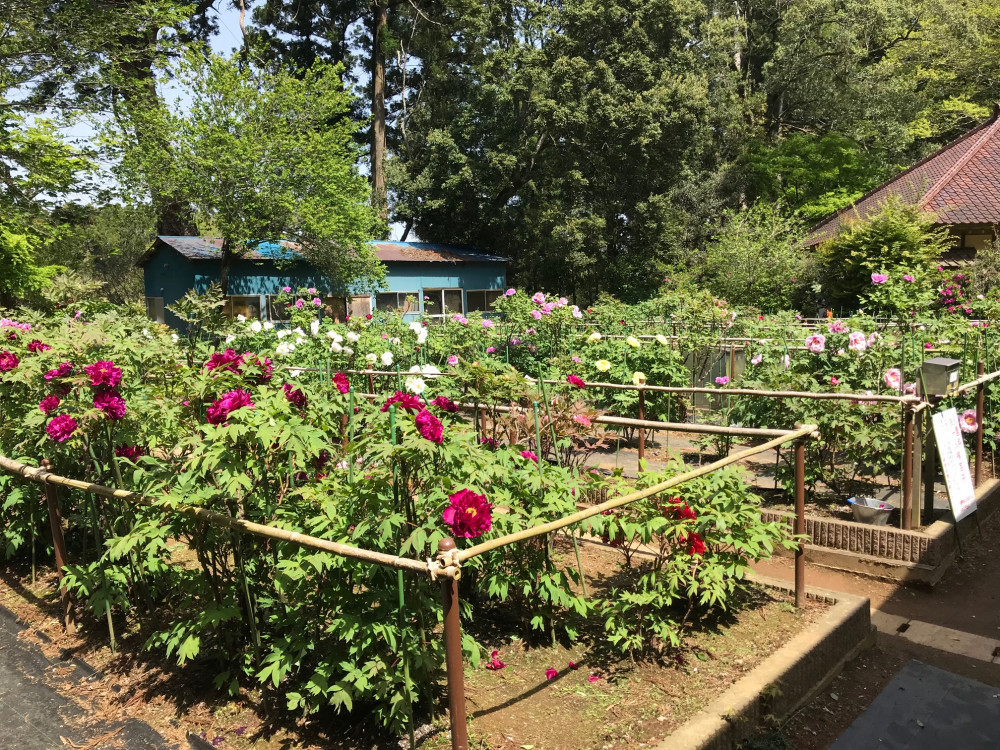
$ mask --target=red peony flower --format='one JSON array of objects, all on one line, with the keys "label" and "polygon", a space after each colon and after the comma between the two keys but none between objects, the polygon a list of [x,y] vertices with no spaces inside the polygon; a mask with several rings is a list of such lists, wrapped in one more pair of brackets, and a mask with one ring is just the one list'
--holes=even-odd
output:
[{"label": "red peony flower", "polygon": [[90,386],[104,388],[115,388],[120,384],[122,377],[122,370],[116,366],[112,361],[102,360],[85,367],[84,370],[90,377],[91,381]]},{"label": "red peony flower", "polygon": [[17,355],[9,351],[0,351],[0,372],[8,372],[16,369],[19,365],[19,359]]},{"label": "red peony flower", "polygon": [[286,399],[291,403],[301,409],[306,409],[308,405],[308,400],[302,390],[294,387],[286,382],[283,386]]},{"label": "red peony flower", "polygon": [[224,424],[232,412],[244,407],[254,408],[254,404],[251,399],[250,393],[241,389],[237,389],[224,394],[207,408],[207,421],[211,424]]},{"label": "red peony flower", "polygon": [[205,369],[210,372],[218,370],[239,373],[239,366],[243,364],[243,355],[239,355],[232,348],[228,348],[223,352],[217,352],[213,353],[205,364]]},{"label": "red peony flower", "polygon": [[39,408],[44,414],[48,414],[55,410],[61,404],[61,399],[56,394],[51,394],[45,397],[39,404]]},{"label": "red peony flower", "polygon": [[485,665],[485,668],[489,670],[499,670],[504,668],[507,666],[499,657],[499,652],[495,649],[491,654],[491,661]]},{"label": "red peony flower", "polygon": [[568,383],[581,389],[585,388],[585,383],[582,379],[575,375],[569,374],[566,379]]},{"label": "red peony flower", "polygon": [[46,431],[49,437],[55,441],[61,443],[68,439],[77,428],[77,421],[70,416],[63,414],[55,417],[50,421],[46,427]]},{"label": "red peony flower", "polygon": [[44,379],[49,380],[70,375],[73,370],[73,366],[71,363],[63,361],[57,368],[48,371],[43,375]]},{"label": "red peony flower", "polygon": [[397,404],[399,409],[404,409],[411,412],[418,412],[423,409],[423,405],[418,397],[412,394],[396,391],[390,398],[386,400],[381,409],[382,412],[387,412],[391,404]]},{"label": "red peony flower", "polygon": [[466,488],[449,496],[449,505],[442,514],[443,521],[450,526],[455,536],[467,538],[478,538],[491,529],[492,525],[492,507],[484,495],[477,494]]},{"label": "red peony flower", "polygon": [[269,358],[265,357],[262,359],[250,352],[246,352],[239,358],[242,360],[241,364],[250,364],[261,369],[261,373],[250,379],[255,383],[259,385],[269,382],[272,378],[273,368],[273,364]]},{"label": "red peony flower", "polygon": [[524,450],[519,453],[523,458],[531,460],[538,464],[539,461],[538,456],[532,452],[528,450]]},{"label": "red peony flower", "polygon": [[110,389],[102,390],[95,394],[93,401],[93,406],[104,413],[106,418],[116,420],[124,417],[127,410],[125,402],[121,395],[116,390]]},{"label": "red peony flower", "polygon": [[454,413],[459,412],[459,405],[444,396],[438,396],[430,402],[445,412]]},{"label": "red peony flower", "polygon": [[333,383],[340,393],[345,394],[349,393],[350,385],[348,378],[344,373],[338,372],[333,377]]},{"label": "red peony flower", "polygon": [[708,550],[701,535],[696,532],[691,532],[683,539],[686,546],[687,555],[702,555]]},{"label": "red peony flower", "polygon": [[497,443],[495,439],[491,437],[485,436],[480,438],[480,444],[486,447],[491,450],[497,450]]},{"label": "red peony flower", "polygon": [[115,447],[114,451],[116,456],[135,462],[137,458],[147,455],[147,451],[145,447],[133,444],[122,444]]},{"label": "red peony flower", "polygon": [[27,347],[27,350],[32,353],[40,353],[46,351],[51,350],[52,347],[36,339],[30,342]]},{"label": "red peony flower", "polygon": [[443,426],[440,420],[435,416],[425,409],[423,409],[416,415],[415,422],[418,430],[422,437],[436,444],[441,444],[443,441]]},{"label": "red peony flower", "polygon": [[678,520],[685,521],[694,521],[698,519],[694,511],[685,503],[675,507],[675,515]]}]

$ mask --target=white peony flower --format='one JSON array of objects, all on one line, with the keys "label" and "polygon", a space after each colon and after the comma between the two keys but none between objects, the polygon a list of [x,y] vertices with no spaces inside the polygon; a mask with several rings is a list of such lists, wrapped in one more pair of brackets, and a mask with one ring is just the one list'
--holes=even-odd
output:
[{"label": "white peony flower", "polygon": [[147,338],[152,338],[152,336],[148,330],[149,329],[143,329],[142,331],[142,335]]},{"label": "white peony flower", "polygon": [[313,336],[317,336],[320,328],[320,324],[318,320],[313,320],[310,324],[310,330]]},{"label": "white peony flower", "polygon": [[379,357],[374,353],[370,353],[366,355],[365,354],[365,358],[368,363],[374,365]]},{"label": "white peony flower", "polygon": [[226,337],[225,342],[227,344],[228,344],[235,340],[236,336],[231,334]]},{"label": "white peony flower", "polygon": [[662,334],[656,334],[655,338],[658,343],[663,346],[667,346],[669,343],[668,339]]},{"label": "white peony flower", "polygon": [[626,344],[633,348],[640,348],[641,342],[634,336],[631,335],[626,338]]},{"label": "white peony flower", "polygon": [[426,389],[426,382],[421,378],[413,376],[406,379],[405,384],[407,390],[417,395],[421,395]]},{"label": "white peony flower", "polygon": [[291,331],[296,334],[300,337],[304,337],[305,333],[301,327],[296,328]]},{"label": "white peony flower", "polygon": [[345,346],[344,348],[343,346],[343,352],[347,355],[349,356],[354,354],[354,349],[350,347]]},{"label": "white peony flower", "polygon": [[307,340],[307,339],[301,336],[297,338],[295,343],[300,346],[304,344]]},{"label": "white peony flower", "polygon": [[402,342],[401,341],[399,337],[394,337],[389,340],[392,345],[398,345]]},{"label": "white peony flower", "polygon": [[331,329],[327,331],[326,336],[332,340],[337,343],[343,343],[343,337],[336,331]]},{"label": "white peony flower", "polygon": [[253,333],[259,333],[263,330],[264,326],[259,320],[256,320],[251,323],[250,328]]},{"label": "white peony flower", "polygon": [[383,365],[387,367],[392,365],[394,360],[393,353],[390,351],[385,351],[381,356],[381,361]]},{"label": "white peony flower", "polygon": [[588,342],[593,343],[601,340],[602,336],[600,332],[594,331],[596,332],[591,333],[587,340]]},{"label": "white peony flower", "polygon": [[424,326],[418,321],[412,321],[408,326],[411,331],[417,334],[424,330]]},{"label": "white peony flower", "polygon": [[274,325],[271,321],[267,321],[263,323],[263,328],[264,330],[269,331],[273,329]]},{"label": "white peony flower", "polygon": [[347,340],[355,344],[360,339],[360,335],[354,332],[348,332],[346,335]]},{"label": "white peony flower", "polygon": [[244,322],[248,319],[242,314],[238,314],[237,317],[238,322]]},{"label": "white peony flower", "polygon": [[340,353],[344,350],[341,344],[337,342],[331,342],[330,350],[336,353]]},{"label": "white peony flower", "polygon": [[180,339],[179,335],[176,333],[172,333],[171,336],[173,343],[178,343]]},{"label": "white peony flower", "polygon": [[428,334],[426,329],[422,329],[417,335],[417,344],[420,345],[425,344]]},{"label": "white peony flower", "polygon": [[290,333],[287,329],[286,329],[280,329],[276,334],[279,340],[291,334]]},{"label": "white peony flower", "polygon": [[595,367],[598,371],[602,372],[606,372],[611,369],[611,364],[608,360],[603,359],[595,361]]},{"label": "white peony flower", "polygon": [[289,368],[288,374],[290,378],[296,378],[300,376],[303,370],[299,368]]},{"label": "white peony flower", "polygon": [[291,352],[290,345],[286,342],[282,342],[277,345],[275,351],[276,355],[283,356],[287,355]]}]

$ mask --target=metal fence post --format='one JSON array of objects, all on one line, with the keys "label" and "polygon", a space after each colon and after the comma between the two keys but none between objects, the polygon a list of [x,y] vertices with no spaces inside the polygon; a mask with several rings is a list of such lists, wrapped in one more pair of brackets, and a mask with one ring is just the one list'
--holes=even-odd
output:
[{"label": "metal fence post", "polygon": [[[984,406],[985,384],[981,382],[977,385],[976,400],[976,410],[977,426],[975,448],[975,462],[974,485],[976,488],[980,485],[982,478],[983,446],[984,428]],[[978,378],[982,378],[985,373],[985,362],[982,360],[978,360],[977,373]]]},{"label": "metal fence post", "polygon": [[[805,516],[804,501],[805,497],[804,478],[805,469],[804,462],[805,445],[803,440],[798,440],[795,445],[795,518],[794,531],[796,535],[805,535]],[[805,603],[805,555],[804,542],[800,540],[795,555],[795,608],[801,608]]]},{"label": "metal fence post", "polygon": [[[644,459],[645,455],[645,427],[641,426],[638,429],[638,457],[640,461]],[[645,400],[644,389],[640,387],[638,391],[638,416],[639,420],[645,420]],[[641,472],[641,465],[639,468]]]},{"label": "metal fence post", "polygon": [[902,461],[901,500],[901,525],[904,530],[910,530],[912,526],[912,508],[913,460],[914,438],[914,415],[910,404],[904,404],[904,445]]},{"label": "metal fence post", "polygon": [[[459,609],[458,579],[450,577],[441,577],[440,582],[442,591],[443,611],[443,622],[446,662],[446,670],[449,700],[449,714],[452,750],[468,750],[469,745],[468,738],[464,677],[464,668],[461,641],[461,627]],[[454,539],[445,536],[438,544],[439,557],[456,549]]]},{"label": "metal fence post", "polygon": [[[63,569],[68,563],[68,556],[62,528],[62,520],[58,505],[57,487],[45,480],[44,488],[52,537],[59,583],[61,607],[63,615],[63,623],[64,629],[71,633],[75,631],[75,624],[73,616],[72,601],[68,591],[61,586],[65,574]],[[47,472],[51,472],[52,464],[48,459],[43,459],[40,466]]]}]

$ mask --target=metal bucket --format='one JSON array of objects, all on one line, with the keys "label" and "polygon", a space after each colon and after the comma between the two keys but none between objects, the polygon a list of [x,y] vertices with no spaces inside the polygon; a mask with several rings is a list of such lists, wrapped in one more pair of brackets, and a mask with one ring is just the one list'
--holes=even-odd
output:
[{"label": "metal bucket", "polygon": [[890,515],[896,507],[891,504],[880,501],[875,498],[860,497],[858,498],[848,498],[847,502],[851,505],[854,518],[856,522],[879,526],[886,525]]}]

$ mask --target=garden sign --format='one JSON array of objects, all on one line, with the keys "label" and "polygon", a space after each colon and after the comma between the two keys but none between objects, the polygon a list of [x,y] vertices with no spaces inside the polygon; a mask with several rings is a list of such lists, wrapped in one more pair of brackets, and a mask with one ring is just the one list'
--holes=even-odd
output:
[{"label": "garden sign", "polygon": [[933,414],[933,428],[941,462],[941,466],[948,492],[950,506],[956,523],[977,509],[973,484],[965,446],[960,428],[956,408],[952,408]]}]

